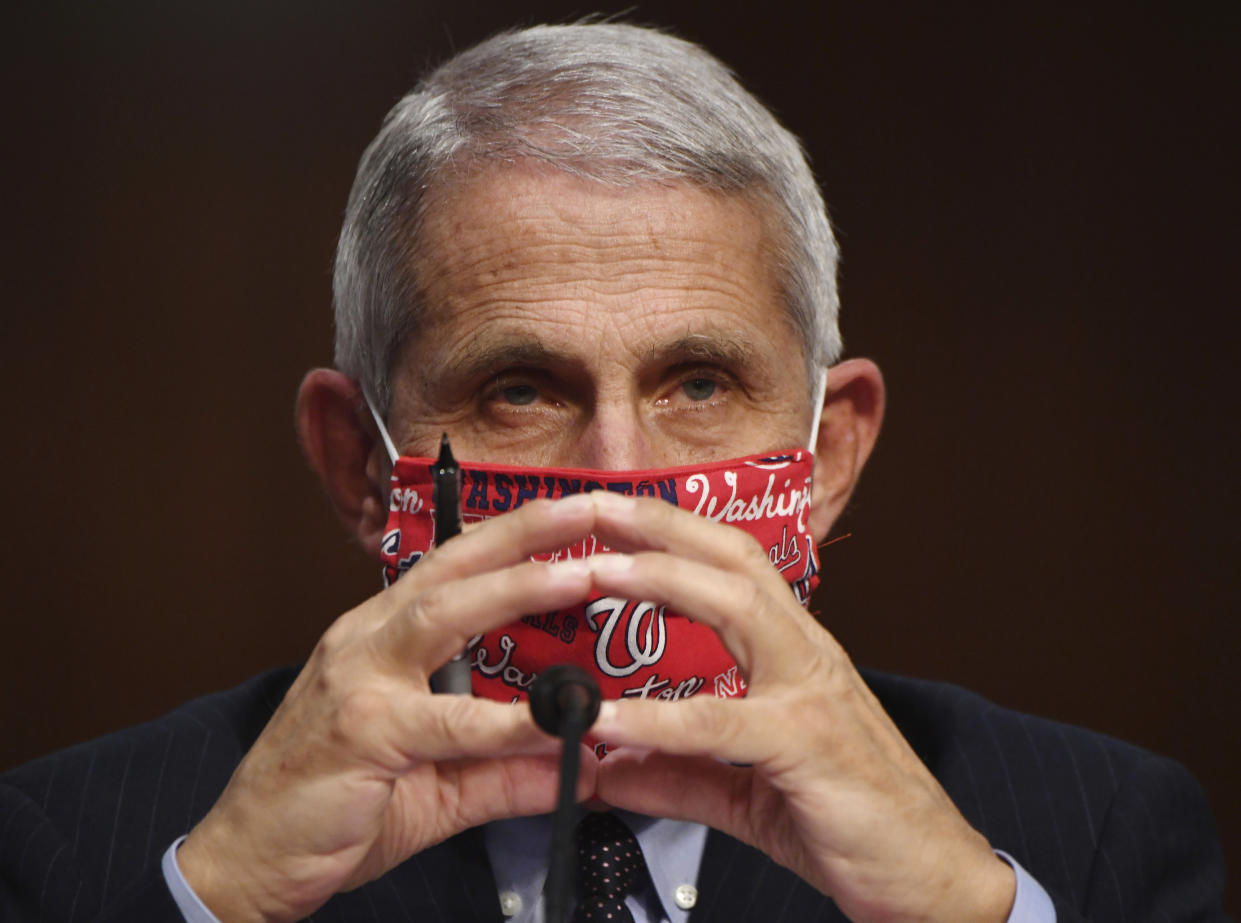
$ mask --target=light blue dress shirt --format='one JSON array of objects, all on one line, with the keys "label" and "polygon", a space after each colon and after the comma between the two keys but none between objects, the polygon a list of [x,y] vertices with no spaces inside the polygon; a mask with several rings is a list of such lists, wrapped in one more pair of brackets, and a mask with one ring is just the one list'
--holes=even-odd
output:
[{"label": "light blue dress shirt", "polygon": [[[699,824],[655,818],[617,811],[636,836],[649,870],[653,887],[645,887],[625,900],[637,923],[686,923],[697,896],[695,889],[708,829]],[[502,911],[512,923],[541,923],[551,818],[550,814],[491,823],[484,828],[484,837],[496,882]],[[1056,912],[1045,890],[1010,855],[998,850],[997,854],[1013,868],[1016,876],[1016,896],[1007,923],[1056,923]],[[187,923],[220,923],[187,884],[175,859],[184,835],[171,844],[162,858],[162,871],[173,898]]]},{"label": "light blue dress shirt", "polygon": [[[708,829],[701,824],[653,818],[616,809],[615,814],[627,825],[637,839],[654,888],[644,885],[628,895],[625,902],[637,923],[688,923],[690,911],[696,902],[696,883]],[[484,830],[484,837],[504,914],[514,923],[541,923],[544,917],[544,888],[547,872],[546,860],[551,835],[551,815],[542,815],[491,823]]]}]

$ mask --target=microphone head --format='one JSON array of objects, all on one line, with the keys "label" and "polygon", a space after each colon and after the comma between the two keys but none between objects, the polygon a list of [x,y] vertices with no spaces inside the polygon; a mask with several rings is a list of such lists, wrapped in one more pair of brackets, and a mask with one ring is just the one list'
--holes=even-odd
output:
[{"label": "microphone head", "polygon": [[541,729],[555,736],[565,736],[569,720],[579,725],[579,733],[589,727],[597,717],[601,700],[601,693],[597,683],[592,676],[580,667],[570,664],[559,664],[548,668],[539,674],[529,689],[529,702],[533,718]]}]

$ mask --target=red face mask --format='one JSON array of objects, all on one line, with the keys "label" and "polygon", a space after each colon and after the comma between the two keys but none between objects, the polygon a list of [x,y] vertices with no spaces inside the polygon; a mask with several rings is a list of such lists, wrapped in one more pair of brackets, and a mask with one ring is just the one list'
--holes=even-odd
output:
[{"label": "red face mask", "polygon": [[[526,615],[511,625],[473,638],[468,645],[473,694],[507,702],[523,699],[539,671],[557,663],[574,663],[597,678],[604,698],[649,697],[673,700],[695,695],[742,696],[746,688],[735,661],[710,628],[652,603],[599,596],[571,609]],[[652,496],[713,520],[742,528],[762,543],[772,563],[787,579],[796,598],[805,606],[818,580],[817,548],[806,523],[811,494],[812,455],[799,448],[786,453],[659,470],[605,471],[463,464],[462,515],[466,523],[505,513],[537,498],[558,498],[590,490],[609,490],[632,496]],[[393,466],[387,527],[382,543],[385,586],[391,583],[418,561],[434,544],[431,459],[401,456]],[[578,558],[609,551],[591,537],[540,560]]]}]

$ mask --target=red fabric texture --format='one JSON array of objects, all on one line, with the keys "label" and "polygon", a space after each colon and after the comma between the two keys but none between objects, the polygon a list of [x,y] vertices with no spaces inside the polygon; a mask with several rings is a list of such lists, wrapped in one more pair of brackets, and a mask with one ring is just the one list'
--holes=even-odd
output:
[{"label": "red fabric texture", "polygon": [[[508,626],[473,638],[468,647],[474,694],[502,701],[525,700],[528,687],[540,671],[556,663],[575,663],[598,679],[604,698],[647,697],[674,700],[697,694],[744,696],[745,682],[732,658],[711,629],[652,602],[596,597],[568,610],[528,614]],[[716,463],[646,471],[602,471],[463,464],[462,514],[466,523],[500,515],[536,498],[558,498],[585,491],[605,489],[632,496],[656,497],[700,515],[744,529],[759,540],[804,606],[818,582],[819,566],[816,544],[805,523],[810,500],[812,455],[804,449],[786,453],[734,459]],[[400,457],[392,474],[388,522],[382,545],[385,586],[414,565],[434,544],[431,459]],[[540,560],[579,558],[609,551],[592,537]]]}]

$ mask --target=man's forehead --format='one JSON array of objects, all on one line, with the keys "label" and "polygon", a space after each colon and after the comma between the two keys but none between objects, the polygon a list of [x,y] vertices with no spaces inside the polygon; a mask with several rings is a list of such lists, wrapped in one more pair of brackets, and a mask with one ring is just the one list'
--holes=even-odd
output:
[{"label": "man's forehead", "polygon": [[492,286],[578,279],[585,283],[639,285],[644,281],[676,284],[675,272],[711,272],[715,286],[769,287],[775,275],[769,265],[773,237],[770,210],[750,195],[725,195],[682,182],[668,185],[645,182],[622,188],[545,169],[511,167],[489,170],[434,194],[424,218],[412,267],[422,292],[434,297],[464,286]]},{"label": "man's forehead", "polygon": [[[524,280],[538,270],[582,267],[598,282],[623,276],[634,268],[626,257],[656,261],[661,255],[750,272],[749,282],[766,284],[772,274],[763,262],[773,250],[779,226],[768,203],[758,195],[712,191],[687,182],[663,184],[645,180],[623,188],[571,175],[547,167],[516,164],[473,173],[429,194],[412,266],[422,291],[461,284],[471,273],[487,284]],[[724,243],[739,243],[759,258],[754,266],[738,267]]]}]

